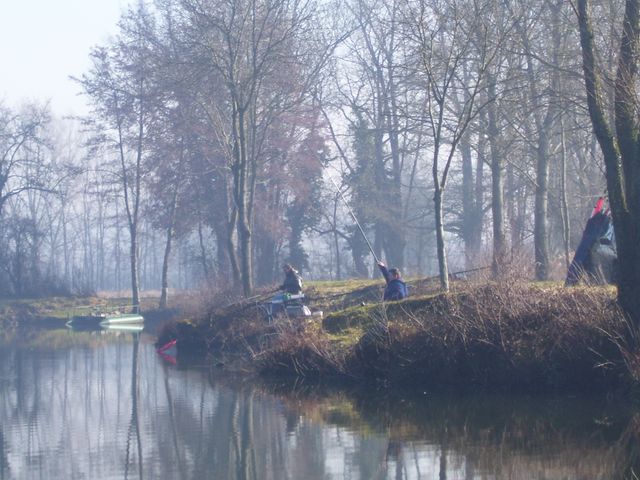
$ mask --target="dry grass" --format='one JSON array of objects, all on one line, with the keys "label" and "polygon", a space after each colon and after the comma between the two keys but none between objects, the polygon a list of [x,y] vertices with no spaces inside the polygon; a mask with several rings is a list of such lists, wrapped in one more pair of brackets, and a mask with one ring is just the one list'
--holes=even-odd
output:
[{"label": "dry grass", "polygon": [[307,294],[311,307],[325,309],[325,320],[281,318],[269,324],[251,302],[233,304],[223,309],[212,310],[196,322],[183,322],[164,332],[159,342],[178,337],[183,351],[200,356],[208,353],[227,365],[240,364],[245,369],[302,376],[334,376],[392,384],[403,383],[414,385],[477,385],[532,390],[591,389],[610,390],[625,386],[639,378],[640,361],[634,335],[616,306],[614,290],[604,287],[581,287],[566,289],[557,284],[505,283],[457,284],[452,294],[434,295],[432,283],[425,282],[422,286],[413,286],[411,299],[385,304],[373,301],[380,296],[380,285],[367,283],[332,285],[311,285]]},{"label": "dry grass", "polygon": [[386,321],[376,321],[354,348],[347,370],[360,372],[361,376],[378,378],[390,382],[413,382],[418,378],[426,384],[477,384],[534,390],[564,388],[612,388],[620,385],[620,379],[628,375],[628,368],[617,342],[626,325],[608,290],[544,288],[522,284],[487,284],[468,291],[388,305],[386,309]]}]

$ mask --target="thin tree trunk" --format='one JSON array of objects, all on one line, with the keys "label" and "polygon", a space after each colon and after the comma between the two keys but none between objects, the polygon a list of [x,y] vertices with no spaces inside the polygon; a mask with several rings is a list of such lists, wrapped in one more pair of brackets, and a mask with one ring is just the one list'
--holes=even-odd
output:
[{"label": "thin tree trunk", "polygon": [[547,280],[549,276],[549,258],[548,235],[548,197],[549,175],[549,157],[548,138],[545,125],[539,133],[537,155],[536,180],[534,222],[535,276],[537,280]]},{"label": "thin tree trunk", "polygon": [[252,267],[251,256],[251,233],[247,193],[248,168],[247,147],[247,142],[245,128],[245,111],[242,109],[238,109],[237,121],[238,145],[238,175],[236,196],[238,208],[238,221],[237,225],[238,233],[241,275],[243,291],[246,296],[250,295],[253,289]]},{"label": "thin tree trunk", "polygon": [[63,205],[62,214],[62,225],[63,247],[64,269],[64,283],[67,289],[71,290],[72,285],[71,282],[71,271],[70,267],[71,259],[71,255],[69,243],[67,226],[66,215],[64,206]]},{"label": "thin tree trunk", "polygon": [[130,242],[130,269],[131,275],[132,297],[132,305],[135,307],[139,307],[139,301],[138,256],[138,250],[137,229],[131,229],[130,233],[131,237]]},{"label": "thin tree trunk", "polygon": [[437,186],[434,195],[435,218],[436,228],[436,242],[440,284],[442,291],[449,292],[449,275],[445,249],[444,232],[443,205],[443,194],[442,189]]},{"label": "thin tree trunk", "polygon": [[565,261],[566,268],[569,268],[571,261],[569,243],[570,245],[570,222],[567,195],[567,186],[566,175],[567,171],[566,162],[566,147],[564,122],[561,116],[560,122],[561,128],[561,187],[561,214],[563,233],[563,241]]},{"label": "thin tree trunk", "polygon": [[480,253],[482,241],[482,225],[483,215],[482,204],[483,198],[482,189],[483,185],[482,178],[483,161],[481,157],[485,142],[484,135],[480,135],[480,139],[478,143],[478,154],[476,162],[475,179],[472,161],[472,150],[467,134],[460,142],[460,149],[462,160],[462,188],[463,192],[462,235],[465,247],[465,264],[467,269],[474,268],[477,264]]},{"label": "thin tree trunk", "polygon": [[198,243],[200,251],[200,262],[205,280],[211,287],[212,280],[212,274],[209,267],[209,263],[207,253],[207,249],[205,244],[203,230],[203,226],[202,222],[198,222]]},{"label": "thin tree trunk", "polygon": [[[491,158],[492,198],[491,202],[493,233],[493,249],[492,272],[494,278],[498,279],[503,276],[506,260],[506,245],[504,227],[504,183],[503,164],[499,149],[499,131],[497,125],[497,117],[494,102],[490,101],[488,105],[488,127],[487,131]],[[496,81],[494,75],[488,75],[488,92],[490,100],[496,98]]]},{"label": "thin tree trunk", "polygon": [[161,294],[159,304],[159,309],[166,309],[168,305],[168,278],[169,264],[172,246],[173,235],[175,224],[175,220],[177,205],[178,194],[177,189],[174,191],[171,205],[170,218],[169,224],[166,230],[166,239],[163,260],[161,279]]},{"label": "thin tree trunk", "polygon": [[339,243],[339,236],[337,228],[337,213],[339,198],[337,194],[334,200],[333,217],[333,231],[334,241],[336,268],[336,279],[340,280],[342,276],[341,273],[341,259]]}]

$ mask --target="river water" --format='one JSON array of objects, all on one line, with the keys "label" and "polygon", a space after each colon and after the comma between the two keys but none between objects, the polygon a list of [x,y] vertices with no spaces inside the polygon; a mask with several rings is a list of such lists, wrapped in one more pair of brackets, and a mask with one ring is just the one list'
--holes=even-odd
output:
[{"label": "river water", "polygon": [[600,398],[561,396],[528,396],[425,392],[401,393],[309,385],[302,381],[277,384],[227,376],[217,369],[176,366],[156,353],[153,334],[124,332],[71,332],[63,329],[5,335],[0,354],[0,479],[455,479],[604,479],[633,478],[631,471],[639,462],[638,439],[640,416],[633,406]]}]

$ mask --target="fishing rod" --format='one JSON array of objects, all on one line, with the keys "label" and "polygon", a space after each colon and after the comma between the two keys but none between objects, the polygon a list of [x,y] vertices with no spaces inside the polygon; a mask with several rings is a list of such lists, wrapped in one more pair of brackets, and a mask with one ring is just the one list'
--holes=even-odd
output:
[{"label": "fishing rod", "polygon": [[227,309],[233,307],[242,306],[244,308],[251,306],[255,303],[258,303],[262,301],[267,299],[274,292],[265,292],[249,297],[242,297],[234,301],[225,304],[222,308]]},{"label": "fishing rod", "polygon": [[376,262],[377,263],[381,263],[374,251],[361,225],[349,205],[344,196],[342,192],[336,183],[330,175],[329,178],[334,186],[338,194],[342,200],[358,228],[364,239],[368,247]]},{"label": "fishing rod", "polygon": [[[404,280],[406,284],[415,284],[421,282],[426,282],[432,280],[436,280],[439,278],[439,274],[425,277],[409,279]],[[485,266],[471,269],[458,271],[449,273],[449,276],[453,278],[458,275],[480,271],[490,269],[492,266]],[[335,298],[344,297],[354,292],[343,292],[318,297],[314,297],[314,301],[329,300]],[[371,288],[377,288],[374,284],[373,286],[365,286],[356,291],[364,291]]]}]

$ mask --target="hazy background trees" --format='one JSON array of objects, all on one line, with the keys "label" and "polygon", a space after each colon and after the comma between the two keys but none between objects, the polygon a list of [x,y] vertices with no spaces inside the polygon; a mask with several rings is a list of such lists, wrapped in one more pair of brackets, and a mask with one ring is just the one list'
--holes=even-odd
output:
[{"label": "hazy background trees", "polygon": [[[542,280],[561,278],[596,198],[605,193],[604,165],[589,123],[580,59],[578,22],[570,3],[553,0],[502,2],[491,0],[350,0],[338,3],[303,0],[159,0],[137,4],[123,14],[116,37],[91,51],[92,68],[78,74],[78,86],[94,108],[81,124],[56,119],[46,105],[0,106],[0,294],[15,295],[61,291],[130,290],[135,303],[143,290],[159,290],[166,306],[170,289],[207,288],[249,294],[255,287],[280,281],[280,264],[291,261],[306,278],[339,278],[376,275],[373,256],[348,211],[354,211],[377,257],[402,268],[406,277],[438,275],[445,289],[451,272],[480,268],[499,277],[515,273]],[[598,11],[600,30],[615,31],[619,0]],[[610,68],[617,56],[615,42],[605,35],[598,44],[600,57]]]}]

